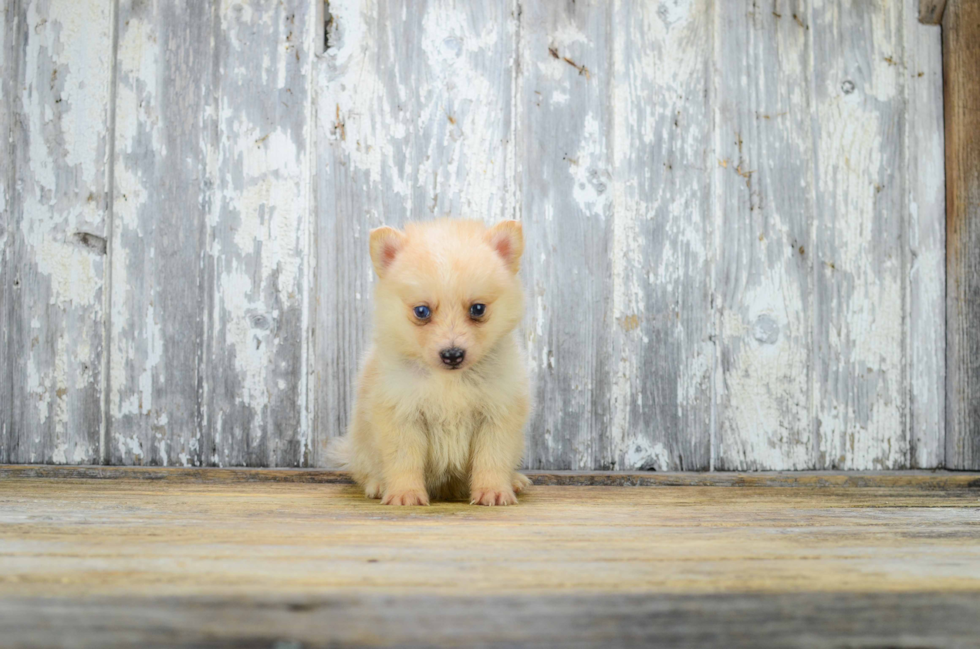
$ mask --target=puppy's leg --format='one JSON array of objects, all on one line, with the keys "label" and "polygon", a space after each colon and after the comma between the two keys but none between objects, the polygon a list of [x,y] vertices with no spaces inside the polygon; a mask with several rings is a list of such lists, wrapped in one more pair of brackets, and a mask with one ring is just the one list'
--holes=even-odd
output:
[{"label": "puppy's leg", "polygon": [[525,486],[517,477],[524,478],[514,471],[519,464],[523,453],[523,417],[520,407],[515,407],[512,411],[504,413],[499,420],[488,420],[476,431],[471,448],[471,471],[470,490],[471,504],[491,506],[517,504],[516,492]]},{"label": "puppy's leg", "polygon": [[518,472],[514,472],[512,478],[512,487],[515,493],[519,494],[531,485],[531,481],[524,475]]},{"label": "puppy's leg", "polygon": [[400,422],[389,416],[384,416],[374,423],[378,426],[379,444],[382,450],[384,481],[384,492],[382,498],[382,505],[429,505],[429,497],[426,490],[424,470],[427,452],[426,434],[418,422]]}]

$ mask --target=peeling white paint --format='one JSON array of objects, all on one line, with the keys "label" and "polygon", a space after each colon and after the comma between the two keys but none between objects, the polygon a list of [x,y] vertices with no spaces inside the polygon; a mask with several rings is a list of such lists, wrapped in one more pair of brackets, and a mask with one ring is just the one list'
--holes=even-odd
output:
[{"label": "peeling white paint", "polygon": [[624,461],[627,467],[633,469],[668,471],[672,468],[670,454],[662,443],[652,443],[649,439],[639,436],[629,444],[624,455]]},{"label": "peeling white paint", "polygon": [[[941,463],[944,266],[939,34],[915,22],[915,0],[863,7],[860,24],[847,22],[857,9],[819,1],[797,20],[756,11],[733,33],[721,33],[728,6],[699,0],[568,8],[554,5],[489,4],[486,14],[441,1],[422,10],[340,0],[329,5],[334,24],[330,49],[315,62],[309,54],[317,26],[278,7],[224,0],[206,40],[194,43],[153,4],[120,20],[116,97],[115,225],[106,233],[104,221],[111,37],[108,5],[93,2],[25,4],[24,83],[15,99],[30,135],[20,155],[17,195],[0,184],[0,210],[23,206],[20,238],[29,257],[12,261],[37,274],[21,389],[27,398],[24,459],[56,462],[89,462],[100,453],[79,431],[79,408],[97,395],[103,302],[109,306],[107,386],[112,452],[124,461],[181,464],[260,461],[245,455],[243,439],[271,459],[289,440],[271,437],[285,411],[301,409],[293,439],[305,453],[342,427],[354,361],[366,337],[361,320],[373,279],[365,251],[366,231],[382,222],[445,215],[524,220],[527,238],[529,364],[540,387],[532,443],[541,458],[579,468],[679,468],[704,436],[713,435],[712,459],[729,468],[884,468]],[[172,178],[206,213],[205,246],[193,269],[166,266],[177,250],[160,198],[165,172],[154,166],[181,168]],[[207,91],[200,114],[184,114],[200,97],[165,102],[166,89],[189,73],[208,81],[217,64],[221,86]],[[105,258],[73,237],[79,233],[111,237],[113,286],[104,288]],[[178,325],[203,341],[193,368],[174,373],[170,359],[185,348]],[[865,28],[860,52],[813,48]],[[178,306],[160,289],[187,271],[187,302]],[[818,201],[804,228],[786,196]],[[197,133],[178,161],[169,151],[174,133]],[[172,66],[174,47],[195,55],[193,71]],[[316,228],[311,228],[312,181],[320,194]],[[761,75],[749,71],[735,53],[757,64],[771,62]],[[319,431],[311,431],[312,402],[318,404]],[[557,122],[565,130],[536,140]],[[307,350],[316,329],[317,358]]]}]

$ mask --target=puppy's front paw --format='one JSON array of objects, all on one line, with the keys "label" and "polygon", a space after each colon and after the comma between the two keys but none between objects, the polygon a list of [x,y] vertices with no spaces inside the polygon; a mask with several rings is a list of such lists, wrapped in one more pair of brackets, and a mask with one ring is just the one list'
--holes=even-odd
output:
[{"label": "puppy's front paw", "polygon": [[429,498],[427,492],[416,490],[406,490],[406,491],[386,493],[381,503],[383,505],[409,506],[429,506]]},{"label": "puppy's front paw", "polygon": [[512,487],[514,492],[518,494],[525,490],[529,486],[531,485],[531,481],[523,474],[515,472],[512,478]]},{"label": "puppy's front paw", "polygon": [[471,493],[471,505],[495,506],[512,505],[517,504],[518,500],[513,490],[508,487],[497,489],[474,489]]},{"label": "puppy's front paw", "polygon": [[371,481],[365,485],[365,496],[370,499],[380,499],[382,496],[382,487],[380,483]]}]

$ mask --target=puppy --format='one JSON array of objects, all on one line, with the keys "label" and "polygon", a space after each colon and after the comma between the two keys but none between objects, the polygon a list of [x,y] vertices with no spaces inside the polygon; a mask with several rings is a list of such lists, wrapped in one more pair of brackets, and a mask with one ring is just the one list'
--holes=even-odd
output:
[{"label": "puppy", "polygon": [[523,291],[517,275],[523,250],[522,226],[517,221],[504,221],[488,229],[478,221],[441,220],[407,225],[404,232],[386,226],[370,233],[370,255],[379,280],[375,286],[373,343],[360,375],[353,417],[348,433],[331,448],[334,461],[348,469],[370,498],[380,498],[384,505],[428,505],[431,499],[469,499],[472,505],[516,505],[516,496],[530,481],[517,471],[525,448],[523,430],[529,411],[529,386],[525,362],[514,332],[523,314]]}]

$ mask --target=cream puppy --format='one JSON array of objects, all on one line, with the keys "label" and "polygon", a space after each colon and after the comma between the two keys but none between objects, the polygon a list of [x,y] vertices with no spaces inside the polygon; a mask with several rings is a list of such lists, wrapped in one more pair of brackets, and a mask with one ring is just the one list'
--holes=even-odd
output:
[{"label": "cream puppy", "polygon": [[529,388],[525,363],[514,332],[523,315],[523,293],[518,273],[523,246],[521,224],[506,220],[489,229],[477,221],[443,220],[407,225],[404,232],[386,226],[374,230],[370,234],[370,255],[379,280],[375,286],[373,343],[360,376],[355,407],[348,435],[332,447],[333,459],[349,470],[370,498],[380,498],[385,505],[428,505],[430,500],[468,498],[473,505],[516,505],[516,495],[530,482],[517,471],[524,451],[523,429],[529,412]]}]

